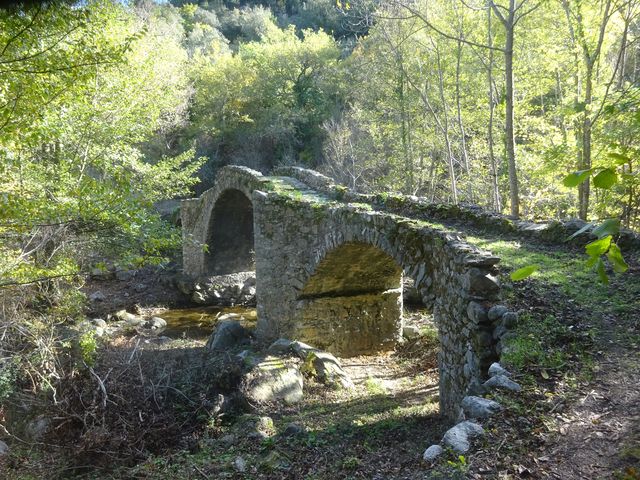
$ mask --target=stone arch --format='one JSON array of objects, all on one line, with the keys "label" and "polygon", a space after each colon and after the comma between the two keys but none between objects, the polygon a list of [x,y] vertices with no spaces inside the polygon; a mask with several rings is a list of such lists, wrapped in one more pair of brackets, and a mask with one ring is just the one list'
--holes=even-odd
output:
[{"label": "stone arch", "polygon": [[298,296],[301,317],[299,335],[312,343],[342,356],[350,356],[392,348],[402,333],[402,270],[391,256],[370,243],[356,242],[345,242],[324,254]]},{"label": "stone arch", "polygon": [[[214,186],[202,194],[199,198],[181,201],[181,216],[183,228],[183,267],[185,274],[193,278],[252,269],[254,261],[247,261],[248,254],[252,249],[247,246],[253,243],[253,203],[252,196],[254,191],[264,186],[269,181],[261,173],[245,167],[235,166],[226,166],[219,170]],[[232,248],[227,256],[230,261],[235,251],[240,251],[244,260],[236,263],[224,261],[225,246]],[[233,250],[230,240],[234,234],[238,238],[242,237],[242,245]],[[223,260],[223,264],[217,265],[219,260]],[[225,214],[225,209],[229,209],[229,214]],[[220,226],[226,226],[227,232]]]},{"label": "stone arch", "polygon": [[253,225],[253,206],[251,200],[239,189],[227,189],[220,194],[214,204],[209,219],[207,231],[205,262],[204,267],[206,275],[220,275],[238,272],[255,270],[254,238]]}]

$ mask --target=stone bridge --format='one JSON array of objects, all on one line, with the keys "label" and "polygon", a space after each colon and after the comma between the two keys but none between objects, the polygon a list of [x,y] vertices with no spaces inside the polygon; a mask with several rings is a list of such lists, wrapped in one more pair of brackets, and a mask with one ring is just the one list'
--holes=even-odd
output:
[{"label": "stone bridge", "polygon": [[[361,195],[352,192],[316,172],[295,167],[280,169],[275,176],[268,176],[244,167],[231,166],[220,169],[214,186],[196,199],[183,200],[181,207],[184,273],[196,280],[212,276],[256,269],[257,337],[265,343],[282,337],[304,341],[342,356],[356,355],[392,349],[402,334],[403,278],[411,278],[424,303],[432,309],[440,340],[439,367],[441,413],[454,418],[458,413],[461,399],[481,382],[489,364],[497,358],[486,310],[498,300],[499,286],[494,276],[499,259],[466,243],[454,233],[423,219],[411,218],[420,201],[410,197]],[[406,206],[406,215],[397,214],[399,204]]]}]

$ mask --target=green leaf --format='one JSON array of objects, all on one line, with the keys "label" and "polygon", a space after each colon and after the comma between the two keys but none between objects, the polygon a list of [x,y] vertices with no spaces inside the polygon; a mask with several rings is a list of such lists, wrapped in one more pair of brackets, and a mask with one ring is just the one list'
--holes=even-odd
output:
[{"label": "green leaf", "polygon": [[608,252],[607,253],[607,257],[611,263],[615,272],[619,273],[623,273],[628,270],[628,266],[625,261],[623,257],[620,249],[617,244],[612,242]]},{"label": "green leaf", "polygon": [[605,269],[605,266],[603,261],[600,257],[596,265],[596,269],[601,282],[604,284],[608,284],[609,283],[609,279]]},{"label": "green leaf", "polygon": [[566,176],[563,180],[563,184],[568,187],[576,187],[587,179],[592,172],[593,169],[589,169],[587,170],[582,170],[574,172]]},{"label": "green leaf", "polygon": [[519,269],[511,273],[510,277],[513,281],[517,281],[522,280],[528,277],[538,270],[540,266],[533,264],[535,265],[529,265]]},{"label": "green leaf", "polygon": [[595,225],[592,223],[587,223],[587,224],[571,235],[567,240],[570,240],[583,233],[592,228]]},{"label": "green leaf", "polygon": [[618,165],[622,165],[631,162],[631,158],[626,156],[625,155],[614,152],[609,152],[607,157],[614,159],[617,166]]},{"label": "green leaf", "polygon": [[606,253],[611,245],[612,238],[611,234],[605,237],[590,243],[586,245],[585,249],[587,254],[591,257],[598,257]]},{"label": "green leaf", "polygon": [[620,227],[620,220],[617,218],[611,218],[605,220],[599,225],[595,228],[594,228],[592,232],[596,237],[601,238],[611,235],[615,235],[619,233]]},{"label": "green leaf", "polygon": [[609,189],[618,182],[618,177],[615,171],[611,168],[607,168],[602,170],[594,177],[593,182],[594,186],[598,188]]}]

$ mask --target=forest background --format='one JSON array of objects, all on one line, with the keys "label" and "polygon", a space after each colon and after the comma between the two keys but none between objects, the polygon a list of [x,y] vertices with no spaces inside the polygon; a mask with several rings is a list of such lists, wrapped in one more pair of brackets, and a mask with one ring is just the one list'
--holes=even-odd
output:
[{"label": "forest background", "polygon": [[211,185],[217,169],[226,164],[245,165],[267,173],[276,166],[294,164],[317,169],[360,192],[390,191],[422,196],[433,202],[473,203],[498,212],[535,219],[549,218],[616,219],[636,231],[640,224],[639,180],[636,161],[640,142],[640,47],[640,2],[632,0],[507,0],[351,1],[313,0],[173,2],[159,4],[149,1],[126,3],[98,0],[86,2],[50,2],[0,11],[0,251],[2,285],[29,283],[44,278],[63,278],[102,267],[102,258],[113,258],[124,267],[164,261],[179,242],[179,234],[152,207],[162,200],[198,194]]}]

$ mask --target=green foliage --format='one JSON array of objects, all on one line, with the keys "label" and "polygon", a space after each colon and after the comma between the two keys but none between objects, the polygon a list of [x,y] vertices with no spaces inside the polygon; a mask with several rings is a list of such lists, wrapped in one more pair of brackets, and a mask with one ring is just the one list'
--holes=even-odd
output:
[{"label": "green foliage", "polygon": [[84,332],[79,336],[78,341],[78,345],[81,359],[84,363],[90,367],[94,366],[98,347],[95,333],[92,329]]},{"label": "green foliage", "polygon": [[26,9],[23,16],[0,11],[0,42],[7,45],[0,55],[0,64],[9,66],[0,80],[0,95],[5,101],[0,108],[0,238],[0,285],[22,284],[57,277],[69,277],[88,268],[87,257],[100,255],[114,258],[123,264],[135,265],[161,261],[178,245],[179,235],[152,211],[153,202],[187,193],[196,181],[193,175],[204,161],[194,159],[194,150],[152,158],[146,157],[140,145],[181,122],[181,111],[187,99],[187,81],[184,70],[187,57],[175,36],[161,34],[168,25],[153,12],[145,19],[123,5],[103,0],[98,0],[75,7],[56,3]]},{"label": "green foliage", "polygon": [[513,281],[517,281],[522,280],[530,276],[539,269],[539,265],[528,265],[517,270],[511,273],[510,277]]}]

